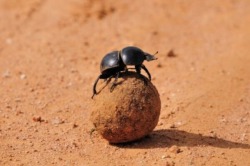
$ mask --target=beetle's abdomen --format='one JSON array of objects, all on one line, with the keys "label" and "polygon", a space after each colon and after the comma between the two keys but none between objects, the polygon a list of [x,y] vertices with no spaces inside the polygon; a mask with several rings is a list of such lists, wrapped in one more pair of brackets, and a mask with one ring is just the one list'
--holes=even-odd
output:
[{"label": "beetle's abdomen", "polygon": [[119,66],[119,53],[118,51],[114,51],[112,52],[111,52],[104,56],[104,58],[102,59],[100,68],[101,72],[106,71],[104,70],[115,68]]},{"label": "beetle's abdomen", "polygon": [[126,47],[122,49],[121,53],[121,57],[124,64],[127,65],[138,65],[142,64],[145,59],[145,57],[144,52],[140,49],[139,48],[130,46],[131,47]]}]

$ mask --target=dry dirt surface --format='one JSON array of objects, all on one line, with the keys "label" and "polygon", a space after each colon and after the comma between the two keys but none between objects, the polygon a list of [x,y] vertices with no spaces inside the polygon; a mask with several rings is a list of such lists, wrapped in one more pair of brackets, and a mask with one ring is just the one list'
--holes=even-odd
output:
[{"label": "dry dirt surface", "polygon": [[[250,1],[246,0],[208,1],[192,0],[188,1],[176,0],[135,1],[127,0],[118,1],[104,0],[0,0],[0,165],[95,165],[110,166],[133,165],[137,166],[144,165],[230,165],[243,166],[250,165],[250,22]],[[158,61],[144,63],[152,74],[152,82],[158,90],[161,98],[161,113],[159,122],[154,131],[147,137],[139,141],[127,144],[111,145],[92,130],[93,126],[89,119],[92,111],[91,100],[93,83],[99,74],[99,67],[100,61],[105,54],[113,50],[118,50],[129,45],[134,45],[152,54],[159,50]]]}]

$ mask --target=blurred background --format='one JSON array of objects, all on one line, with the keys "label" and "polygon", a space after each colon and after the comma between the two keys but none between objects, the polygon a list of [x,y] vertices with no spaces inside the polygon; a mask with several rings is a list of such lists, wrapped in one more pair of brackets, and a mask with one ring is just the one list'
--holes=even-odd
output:
[{"label": "blurred background", "polygon": [[[249,0],[206,1],[192,0],[188,1],[176,0],[135,1],[89,0],[0,0],[0,165],[137,165],[250,165],[249,157],[250,95],[250,51],[249,47],[250,39],[250,4]],[[151,73],[153,82],[160,94],[162,105],[160,121],[152,135],[144,140],[120,147],[110,145],[95,133],[90,137],[89,133],[92,127],[89,117],[92,109],[91,104],[92,87],[96,78],[100,73],[100,61],[105,54],[114,50],[119,50],[129,45],[139,47],[143,50],[152,54],[158,51],[158,60],[145,64]]]}]

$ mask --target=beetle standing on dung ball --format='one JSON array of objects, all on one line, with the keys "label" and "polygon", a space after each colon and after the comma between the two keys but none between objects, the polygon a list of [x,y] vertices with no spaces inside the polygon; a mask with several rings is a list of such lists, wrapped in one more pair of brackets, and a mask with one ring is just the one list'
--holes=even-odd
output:
[{"label": "beetle standing on dung ball", "polygon": [[135,66],[135,69],[138,74],[144,79],[144,78],[141,74],[141,69],[145,70],[147,74],[150,81],[151,81],[151,76],[149,72],[143,63],[144,60],[150,61],[158,59],[154,56],[155,54],[159,53],[157,52],[153,55],[150,54],[145,52],[140,49],[136,47],[130,46],[124,48],[120,51],[114,51],[109,53],[104,56],[101,62],[100,69],[101,73],[97,78],[94,84],[93,89],[93,94],[92,98],[97,94],[96,90],[96,86],[100,78],[101,79],[106,79],[111,77],[115,77],[114,83],[113,81],[110,91],[111,90],[112,91],[115,86],[121,72],[125,72],[129,70],[128,69],[127,66],[131,66],[131,65]]}]

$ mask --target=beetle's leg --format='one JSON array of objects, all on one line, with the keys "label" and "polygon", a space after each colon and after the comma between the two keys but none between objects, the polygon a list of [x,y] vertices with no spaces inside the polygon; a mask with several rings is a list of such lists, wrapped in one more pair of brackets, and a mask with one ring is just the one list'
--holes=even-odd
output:
[{"label": "beetle's leg", "polygon": [[115,86],[116,86],[116,83],[119,77],[120,73],[121,72],[117,72],[115,78],[114,83],[113,81],[112,85],[110,89],[110,93],[111,92],[113,91]]},{"label": "beetle's leg", "polygon": [[111,79],[113,76],[112,75],[109,77],[104,79],[104,83],[105,82]]},{"label": "beetle's leg", "polygon": [[125,72],[128,72],[128,69],[130,69],[125,66],[125,70],[124,68]]},{"label": "beetle's leg", "polygon": [[93,86],[93,94],[91,98],[93,99],[94,95],[95,95],[97,94],[96,90],[96,86],[101,76],[102,75],[99,75],[95,82]]},{"label": "beetle's leg", "polygon": [[140,74],[141,74],[141,65],[136,65],[135,68],[137,73]]},{"label": "beetle's leg", "polygon": [[135,67],[136,71],[143,80],[145,84],[147,84],[147,80],[146,79],[141,73],[141,71],[142,65],[136,65]]},{"label": "beetle's leg", "polygon": [[151,75],[147,69],[145,65],[143,65],[142,63],[141,68],[145,70],[145,71],[148,75],[150,82],[151,80]]}]

